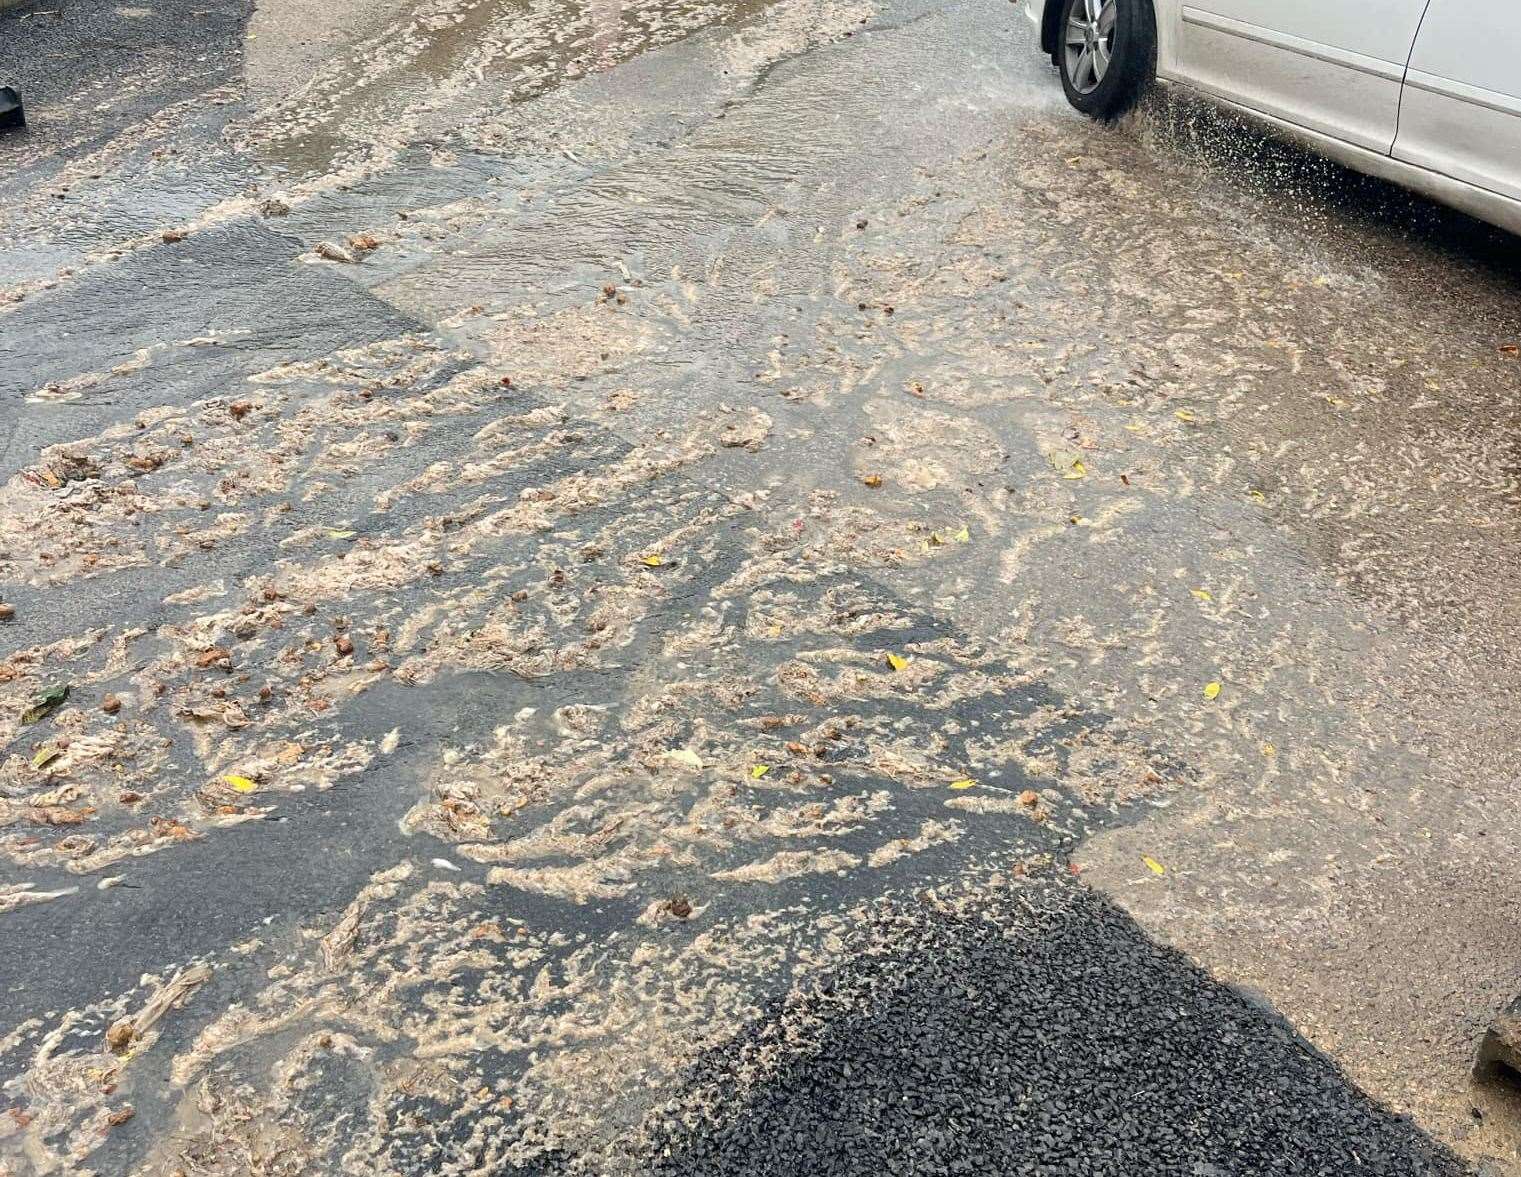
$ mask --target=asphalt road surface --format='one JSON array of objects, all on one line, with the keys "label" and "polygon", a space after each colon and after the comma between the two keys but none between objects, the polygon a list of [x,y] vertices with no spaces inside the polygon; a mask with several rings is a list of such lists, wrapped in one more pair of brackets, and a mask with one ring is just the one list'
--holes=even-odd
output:
[{"label": "asphalt road surface", "polygon": [[1174,95],[1107,129],[1071,113],[1017,6],[998,0],[278,1],[252,6],[32,0],[0,12],[0,81],[23,89],[31,128],[0,138],[0,994],[0,1174],[830,1173],[1387,1174],[1521,1171],[1521,1100],[1469,1080],[1483,1027],[1521,990],[1521,740],[1521,244],[1493,230],[1317,160]]}]

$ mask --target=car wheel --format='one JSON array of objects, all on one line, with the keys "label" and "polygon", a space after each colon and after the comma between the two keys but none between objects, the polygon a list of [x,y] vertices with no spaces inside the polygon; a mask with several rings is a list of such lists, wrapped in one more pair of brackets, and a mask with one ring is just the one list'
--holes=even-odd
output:
[{"label": "car wheel", "polygon": [[1134,107],[1154,77],[1156,56],[1156,21],[1150,0],[1064,0],[1055,56],[1068,102],[1083,113],[1105,121],[1117,118]]}]

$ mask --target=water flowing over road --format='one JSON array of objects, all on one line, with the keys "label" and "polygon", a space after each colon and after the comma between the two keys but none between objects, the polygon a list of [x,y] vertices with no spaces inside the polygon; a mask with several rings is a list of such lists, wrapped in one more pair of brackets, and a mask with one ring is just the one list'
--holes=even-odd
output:
[{"label": "water flowing over road", "polygon": [[1018,6],[1001,0],[279,0],[248,6],[33,0],[0,12],[0,81],[23,89],[31,128],[0,138],[0,994],[0,1174],[1450,1173],[1521,1166],[1514,1107],[1468,1078],[1479,1035],[1521,987],[1521,590],[1521,244],[1171,96],[1108,128],[1072,113]]}]

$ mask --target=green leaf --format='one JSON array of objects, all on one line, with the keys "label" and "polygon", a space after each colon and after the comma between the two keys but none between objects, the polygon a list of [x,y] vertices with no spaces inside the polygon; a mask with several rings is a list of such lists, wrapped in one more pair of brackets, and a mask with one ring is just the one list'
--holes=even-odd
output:
[{"label": "green leaf", "polygon": [[23,713],[20,721],[24,724],[32,724],[42,719],[55,710],[69,697],[69,687],[65,684],[56,684],[45,689],[35,697],[31,705]]}]

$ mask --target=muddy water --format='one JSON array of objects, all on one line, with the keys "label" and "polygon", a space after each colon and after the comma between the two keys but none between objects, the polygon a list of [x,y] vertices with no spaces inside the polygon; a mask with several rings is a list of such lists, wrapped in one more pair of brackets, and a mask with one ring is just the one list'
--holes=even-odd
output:
[{"label": "muddy water", "polygon": [[[250,167],[249,191],[217,199],[177,242],[137,219],[129,249],[92,245],[84,266],[9,308],[5,372],[28,397],[3,508],[5,597],[19,608],[3,670],[3,903],[17,935],[59,948],[6,965],[18,1021],[0,1033],[13,1114],[0,1133],[0,1164],[129,1172],[605,1170],[616,1145],[705,1049],[720,1049],[796,979],[825,971],[882,894],[1076,868],[1228,979],[1257,987],[1369,1088],[1479,1154],[1461,1083],[1474,1009],[1515,981],[1513,779],[1515,491],[1515,292],[1449,219],[1430,237],[1384,245],[1377,215],[1337,214],[1334,178],[1276,205],[1156,115],[1104,132],[1067,114],[1011,8],[781,3],[756,11],[439,4],[377,19],[302,87],[239,119],[214,164]],[[199,963],[213,974],[119,1054],[102,1037]],[[43,724],[20,724],[27,703],[58,679],[73,693]],[[135,153],[132,178],[199,166]]]},{"label": "muddy water", "polygon": [[[456,132],[461,124],[478,122],[506,104],[526,101],[585,75],[602,71],[651,47],[679,39],[709,25],[746,18],[765,8],[759,0],[719,3],[684,0],[599,0],[584,4],[549,0],[439,0],[401,12],[320,62],[309,79],[262,110],[249,129],[246,144],[279,173],[297,178],[318,175],[412,141]],[[278,68],[287,44],[265,48],[250,43],[249,72],[254,78]],[[277,28],[283,20],[278,4],[266,19]]]}]

